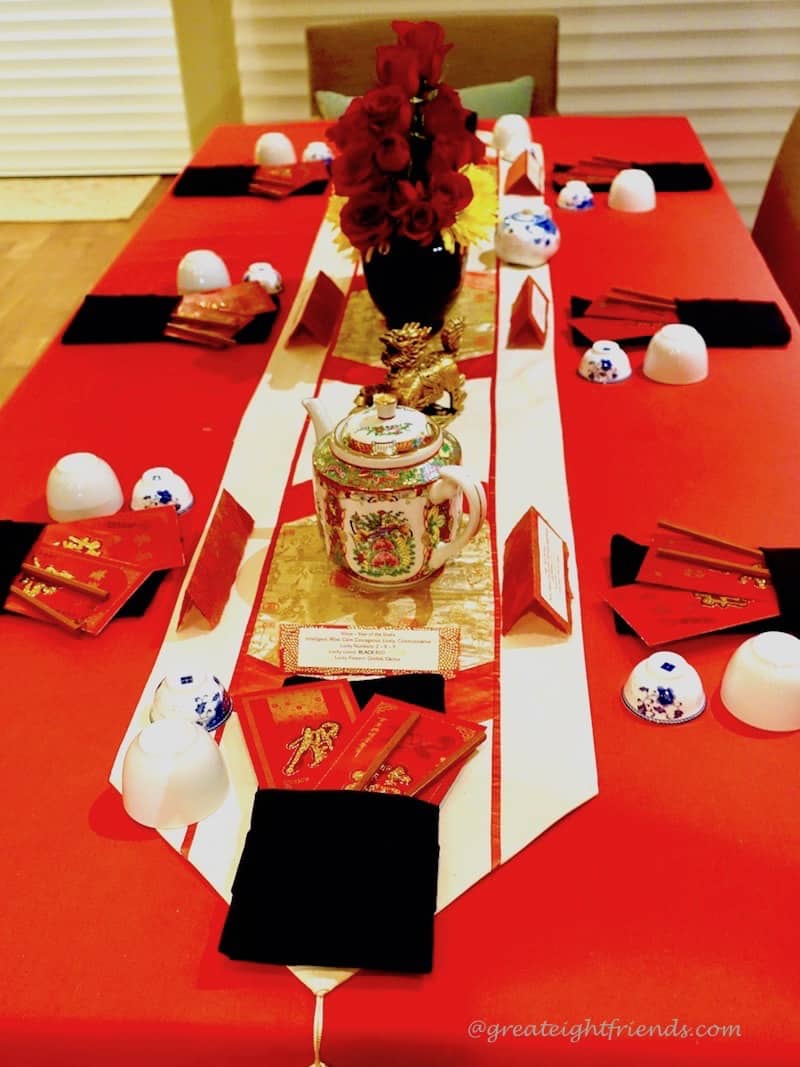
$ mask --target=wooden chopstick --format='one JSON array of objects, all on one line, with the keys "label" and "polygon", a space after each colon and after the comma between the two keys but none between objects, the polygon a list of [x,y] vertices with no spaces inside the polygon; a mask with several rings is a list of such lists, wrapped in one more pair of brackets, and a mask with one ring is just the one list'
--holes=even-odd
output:
[{"label": "wooden chopstick", "polygon": [[663,303],[665,302],[619,293],[612,290],[605,297],[606,303],[622,303],[664,313],[675,313],[674,305]]},{"label": "wooden chopstick", "polygon": [[613,293],[625,294],[633,297],[669,307],[674,309],[675,305],[674,299],[663,297],[655,294],[651,294],[625,287],[615,286],[611,286],[609,291]]},{"label": "wooden chopstick", "polygon": [[107,599],[109,591],[96,584],[84,582],[74,578],[55,573],[44,568],[28,563],[23,563],[21,569],[22,573],[39,578],[56,585],[61,585],[85,593],[98,599]]},{"label": "wooden chopstick", "polygon": [[9,589],[10,593],[23,600],[39,611],[51,618],[67,629],[73,632],[81,628],[81,622],[53,608],[49,605],[42,601],[41,597],[34,597],[26,593],[16,586],[12,585]]},{"label": "wooden chopstick", "polygon": [[690,536],[698,540],[745,554],[758,559],[763,559],[763,553],[758,549],[749,546],[745,546],[664,520],[659,520],[656,526],[675,532]]},{"label": "wooden chopstick", "polygon": [[605,163],[614,166],[618,166],[624,168],[630,168],[632,164],[631,160],[625,161],[600,155],[593,155],[591,158],[593,162]]},{"label": "wooden chopstick", "polygon": [[767,579],[771,578],[769,572],[765,567],[755,566],[747,566],[733,562],[668,548],[657,548],[657,555],[662,557],[700,564],[713,569],[717,569],[743,575]]}]

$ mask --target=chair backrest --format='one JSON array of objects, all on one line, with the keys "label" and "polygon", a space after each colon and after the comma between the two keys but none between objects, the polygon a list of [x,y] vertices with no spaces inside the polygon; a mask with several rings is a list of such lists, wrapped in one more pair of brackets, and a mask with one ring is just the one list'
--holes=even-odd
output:
[{"label": "chair backrest", "polygon": [[[531,115],[556,114],[559,18],[549,14],[500,14],[438,15],[426,13],[426,18],[442,24],[447,41],[454,45],[445,58],[443,79],[454,88],[511,80],[529,74],[535,79]],[[318,90],[329,90],[352,96],[360,95],[375,84],[375,50],[377,46],[396,42],[389,18],[307,25],[306,34],[312,113],[319,114],[314,94]]]},{"label": "chair backrest", "polygon": [[783,293],[796,315],[800,320],[800,108],[795,115],[778,152],[753,225],[752,236]]}]

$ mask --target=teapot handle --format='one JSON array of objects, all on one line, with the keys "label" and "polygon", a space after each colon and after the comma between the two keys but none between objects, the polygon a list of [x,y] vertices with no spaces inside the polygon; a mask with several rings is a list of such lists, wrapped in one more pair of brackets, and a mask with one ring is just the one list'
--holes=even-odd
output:
[{"label": "teapot handle", "polygon": [[430,499],[435,505],[453,497],[458,490],[462,491],[468,503],[468,513],[467,522],[450,541],[440,541],[433,549],[429,565],[431,571],[436,570],[449,559],[457,555],[479,530],[486,516],[487,506],[486,497],[482,484],[473,478],[460,466],[453,465],[440,467],[439,478],[430,487]]}]

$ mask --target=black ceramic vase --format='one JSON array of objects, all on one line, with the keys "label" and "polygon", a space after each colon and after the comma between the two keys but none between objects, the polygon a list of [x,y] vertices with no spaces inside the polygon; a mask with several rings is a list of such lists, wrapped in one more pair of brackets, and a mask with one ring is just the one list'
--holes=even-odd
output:
[{"label": "black ceramic vase", "polygon": [[434,333],[441,329],[446,314],[461,288],[466,251],[457,244],[453,252],[447,251],[439,235],[430,244],[425,245],[404,237],[395,237],[386,253],[375,252],[362,262],[368,291],[373,302],[385,318],[389,329],[397,329],[409,322],[417,322],[424,326],[430,326]]}]

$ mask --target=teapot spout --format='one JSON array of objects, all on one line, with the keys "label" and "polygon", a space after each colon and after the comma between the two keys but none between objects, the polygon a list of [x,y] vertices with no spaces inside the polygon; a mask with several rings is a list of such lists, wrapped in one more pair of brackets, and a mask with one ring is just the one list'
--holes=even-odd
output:
[{"label": "teapot spout", "polygon": [[324,405],[318,398],[307,398],[302,401],[303,405],[309,413],[316,435],[317,441],[333,430],[333,422]]}]

